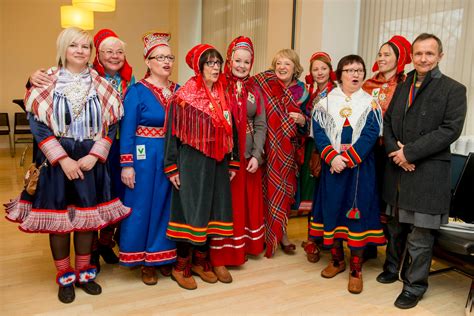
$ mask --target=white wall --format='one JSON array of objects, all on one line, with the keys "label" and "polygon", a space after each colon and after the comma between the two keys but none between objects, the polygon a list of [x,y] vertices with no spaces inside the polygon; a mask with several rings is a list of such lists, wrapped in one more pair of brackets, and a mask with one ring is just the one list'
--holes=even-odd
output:
[{"label": "white wall", "polygon": [[331,55],[333,62],[333,67],[337,68],[337,62],[343,57],[350,54],[358,54],[358,48],[359,27],[360,9],[360,0],[324,0],[323,11],[322,44],[322,49]]},{"label": "white wall", "polygon": [[202,8],[202,0],[180,0],[178,5],[179,11],[179,18],[178,25],[179,31],[178,48],[178,52],[177,56],[180,56],[180,61],[178,67],[178,83],[182,85],[194,74],[193,70],[187,65],[184,59],[188,51],[193,47],[201,42]]}]

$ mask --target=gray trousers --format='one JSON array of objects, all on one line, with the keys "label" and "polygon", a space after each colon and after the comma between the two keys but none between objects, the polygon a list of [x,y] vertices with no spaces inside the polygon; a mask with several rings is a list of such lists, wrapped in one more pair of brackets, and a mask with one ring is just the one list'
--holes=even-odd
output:
[{"label": "gray trousers", "polygon": [[403,289],[415,295],[420,296],[424,294],[428,287],[428,279],[431,263],[434,240],[433,229],[417,227],[413,225],[404,223],[399,223],[396,215],[387,223],[388,239],[386,254],[386,260],[384,266],[384,270],[393,273],[399,273],[404,247],[406,247],[406,254],[401,274],[404,284]]},{"label": "gray trousers", "polygon": [[402,276],[404,281],[404,289],[413,294],[419,296],[425,293],[428,287],[428,278],[431,265],[434,241],[434,235],[432,229],[413,226],[411,231],[407,237],[407,255],[408,263],[406,271]]}]

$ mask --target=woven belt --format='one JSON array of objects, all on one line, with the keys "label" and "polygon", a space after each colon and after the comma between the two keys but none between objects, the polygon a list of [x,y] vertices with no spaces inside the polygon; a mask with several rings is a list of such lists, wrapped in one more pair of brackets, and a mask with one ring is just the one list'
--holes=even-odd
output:
[{"label": "woven belt", "polygon": [[136,132],[136,136],[142,137],[155,138],[164,138],[165,136],[165,129],[162,127],[151,127],[138,125]]}]

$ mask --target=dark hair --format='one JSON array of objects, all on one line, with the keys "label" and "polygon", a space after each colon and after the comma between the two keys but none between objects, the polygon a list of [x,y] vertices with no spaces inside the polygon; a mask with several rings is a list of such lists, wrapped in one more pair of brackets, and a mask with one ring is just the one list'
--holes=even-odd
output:
[{"label": "dark hair", "polygon": [[421,33],[413,42],[411,47],[411,51],[413,54],[413,48],[415,43],[419,41],[427,40],[428,39],[435,39],[438,45],[438,53],[441,54],[443,53],[443,46],[441,41],[436,35],[428,33]]},{"label": "dark hair", "polygon": [[209,59],[213,58],[217,58],[221,63],[222,66],[223,62],[223,59],[221,55],[216,49],[212,48],[207,50],[200,56],[199,61],[199,71],[201,72],[203,71],[204,65]]},{"label": "dark hair", "polygon": [[366,68],[364,60],[360,56],[356,55],[348,55],[344,57],[343,57],[338,63],[336,71],[336,78],[339,83],[341,83],[342,71],[344,66],[355,63],[359,63],[362,64],[364,72],[363,80],[365,80],[366,76]]},{"label": "dark hair", "polygon": [[[386,45],[389,45],[392,49],[393,50],[396,57],[396,66],[398,65],[399,53],[398,47],[393,43],[391,42],[387,42],[383,44],[382,44],[379,50],[379,52],[381,48]],[[396,74],[397,78],[397,83],[401,82],[403,81],[405,77],[405,73],[403,69],[402,71]]]},{"label": "dark hair", "polygon": [[399,52],[398,48],[394,43],[390,42],[387,42],[383,44],[382,45],[379,50],[380,52],[380,50],[383,46],[388,45],[391,47],[395,54],[396,58],[397,62],[398,61],[400,53]]}]

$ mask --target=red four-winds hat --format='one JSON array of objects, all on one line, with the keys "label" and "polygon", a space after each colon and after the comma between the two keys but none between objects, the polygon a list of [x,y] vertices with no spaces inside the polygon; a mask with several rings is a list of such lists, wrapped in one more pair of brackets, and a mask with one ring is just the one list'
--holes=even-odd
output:
[{"label": "red four-winds hat", "polygon": [[195,75],[199,75],[200,72],[199,67],[199,60],[203,53],[210,49],[214,49],[214,47],[208,44],[199,44],[195,46],[187,53],[186,58],[186,62],[189,67],[194,70],[195,74]]},{"label": "red four-winds hat", "polygon": [[[96,51],[96,55],[94,59],[93,65],[94,69],[98,72],[100,76],[105,77],[105,70],[103,66],[99,60],[99,48],[101,44],[106,38],[111,37],[119,38],[116,33],[109,29],[100,29],[96,34],[93,40]],[[128,82],[131,80],[132,74],[132,67],[130,66],[125,57],[124,64],[119,72],[121,78]]]},{"label": "red four-winds hat", "polygon": [[[411,43],[404,37],[399,35],[395,35],[387,42],[382,45],[382,46],[390,42],[396,46],[399,54],[397,62],[397,74],[403,72],[406,65],[411,62]],[[372,71],[375,72],[379,70],[377,62],[375,62],[372,68]]]}]

